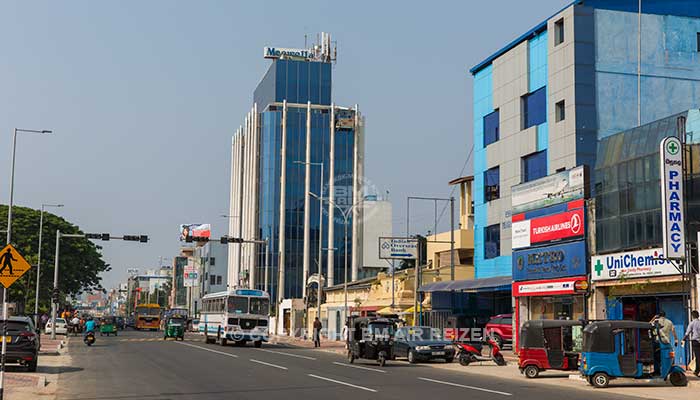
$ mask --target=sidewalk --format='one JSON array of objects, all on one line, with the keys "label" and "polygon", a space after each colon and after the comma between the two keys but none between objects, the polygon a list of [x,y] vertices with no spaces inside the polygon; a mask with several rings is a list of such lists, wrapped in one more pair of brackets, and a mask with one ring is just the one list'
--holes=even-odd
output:
[{"label": "sidewalk", "polygon": [[[269,343],[274,344],[305,348],[314,348],[314,342],[310,339],[304,339],[300,337],[281,336],[277,335],[271,335],[269,338]],[[327,351],[339,354],[346,354],[345,342],[341,341],[334,341],[323,338],[321,341],[321,347],[317,350]]]},{"label": "sidewalk", "polygon": [[56,391],[59,385],[60,374],[62,370],[70,365],[71,361],[70,355],[68,355],[68,344],[71,338],[66,338],[62,336],[57,337],[57,340],[51,340],[49,336],[41,335],[41,347],[39,355],[37,372],[33,373],[25,372],[19,368],[8,367],[8,371],[5,376],[5,392],[7,395],[7,399],[16,400],[32,400],[36,399],[51,400],[56,398]]}]

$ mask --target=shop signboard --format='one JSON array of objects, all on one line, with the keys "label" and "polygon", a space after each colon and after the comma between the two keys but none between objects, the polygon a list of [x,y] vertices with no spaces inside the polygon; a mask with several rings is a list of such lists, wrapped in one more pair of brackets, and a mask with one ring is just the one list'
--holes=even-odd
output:
[{"label": "shop signboard", "polygon": [[584,166],[579,166],[572,169],[554,174],[532,181],[513,186],[511,189],[512,205],[512,213],[516,214],[532,210],[566,202],[576,199],[584,198],[586,186],[585,183],[585,170]]},{"label": "shop signboard", "polygon": [[579,282],[586,281],[586,276],[577,276],[575,277],[562,278],[556,279],[519,282],[514,282],[512,292],[514,297],[537,296],[571,295],[577,293],[577,288],[583,285]]},{"label": "shop signboard", "polygon": [[587,273],[586,264],[586,248],[584,240],[523,250],[514,251],[512,257],[513,262],[512,275],[514,281],[538,280],[584,275]]},{"label": "shop signboard", "polygon": [[379,259],[418,259],[418,240],[416,239],[401,237],[379,237]]},{"label": "shop signboard", "polygon": [[583,236],[585,232],[584,225],[584,210],[581,208],[576,210],[525,220],[513,222],[512,227],[512,248],[515,249],[529,247],[535,244],[539,244],[557,240],[574,238]]},{"label": "shop signboard", "polygon": [[666,259],[661,248],[648,249],[616,253],[591,257],[591,280],[596,281],[613,280],[633,278],[647,278],[661,276],[678,275],[679,271],[674,264]]},{"label": "shop signboard", "polygon": [[665,137],[660,144],[660,160],[662,205],[663,247],[665,256],[670,259],[685,259],[685,241],[683,175],[682,145],[678,137]]}]

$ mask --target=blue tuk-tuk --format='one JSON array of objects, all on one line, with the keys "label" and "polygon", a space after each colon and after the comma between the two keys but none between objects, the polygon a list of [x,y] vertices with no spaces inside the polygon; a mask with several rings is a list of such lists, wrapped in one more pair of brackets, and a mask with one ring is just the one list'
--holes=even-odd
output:
[{"label": "blue tuk-tuk", "polygon": [[611,379],[620,378],[669,380],[673,386],[687,386],[687,378],[683,369],[679,366],[674,364],[674,353],[673,346],[659,341],[659,328],[649,323],[636,321],[617,320],[592,322],[583,329],[583,349],[580,366],[580,371],[590,385],[600,388],[607,387]]}]

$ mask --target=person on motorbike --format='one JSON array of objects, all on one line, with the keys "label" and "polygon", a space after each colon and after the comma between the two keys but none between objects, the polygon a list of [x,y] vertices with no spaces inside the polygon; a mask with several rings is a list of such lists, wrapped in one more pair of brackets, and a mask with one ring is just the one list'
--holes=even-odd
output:
[{"label": "person on motorbike", "polygon": [[85,324],[85,331],[83,335],[84,339],[88,334],[90,332],[95,332],[96,324],[92,317],[88,317],[88,319],[86,323]]}]

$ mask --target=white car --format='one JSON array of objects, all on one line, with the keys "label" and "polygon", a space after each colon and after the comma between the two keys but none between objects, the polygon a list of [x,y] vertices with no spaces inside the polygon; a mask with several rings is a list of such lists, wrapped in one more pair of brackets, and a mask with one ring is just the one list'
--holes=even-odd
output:
[{"label": "white car", "polygon": [[[60,334],[67,335],[68,328],[67,327],[67,323],[65,319],[61,318],[56,318],[56,334]],[[52,333],[53,329],[53,325],[51,320],[49,320],[46,325],[45,330],[46,334],[48,334]]]}]

